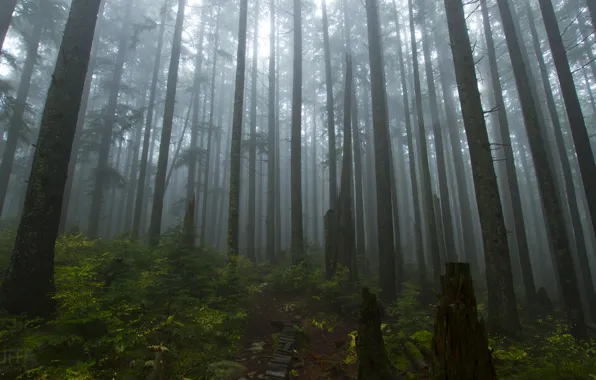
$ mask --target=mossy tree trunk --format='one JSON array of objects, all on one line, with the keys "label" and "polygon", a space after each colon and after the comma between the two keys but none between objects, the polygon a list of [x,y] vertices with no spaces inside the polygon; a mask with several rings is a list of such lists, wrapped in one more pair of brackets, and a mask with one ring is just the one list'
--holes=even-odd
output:
[{"label": "mossy tree trunk", "polygon": [[62,202],[68,167],[88,65],[100,0],[74,0],[71,6],[63,37],[42,116],[41,125],[26,192],[24,206],[9,267],[0,291],[0,297],[3,307],[12,314],[24,313],[37,316],[48,316],[53,312],[55,305],[52,295],[54,291],[54,247],[58,231]]},{"label": "mossy tree trunk", "polygon": [[462,112],[472,163],[473,177],[484,245],[488,291],[488,319],[490,329],[513,336],[518,336],[521,329],[518,316],[516,299],[513,287],[513,279],[505,224],[494,165],[475,71],[475,63],[469,38],[462,0],[444,0],[447,17],[449,33]]}]

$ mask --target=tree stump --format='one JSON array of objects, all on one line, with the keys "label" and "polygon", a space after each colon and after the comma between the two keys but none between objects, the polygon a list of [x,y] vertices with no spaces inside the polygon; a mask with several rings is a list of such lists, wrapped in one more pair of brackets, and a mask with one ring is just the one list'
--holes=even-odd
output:
[{"label": "tree stump", "polygon": [[496,375],[488,345],[488,341],[483,320],[478,320],[477,307],[470,270],[469,263],[447,263],[445,276],[441,276],[442,289],[443,293],[438,307],[432,342],[432,347],[434,358],[432,379],[439,380],[475,380],[479,379],[488,380],[496,380]]},{"label": "tree stump", "polygon": [[383,314],[383,310],[380,304],[378,303],[375,295],[370,293],[368,288],[363,288],[362,293],[363,300],[360,311],[360,318],[358,326],[358,334],[356,340],[356,348],[358,359],[358,380],[395,380],[396,376],[393,368],[390,363],[381,330],[381,318]]}]

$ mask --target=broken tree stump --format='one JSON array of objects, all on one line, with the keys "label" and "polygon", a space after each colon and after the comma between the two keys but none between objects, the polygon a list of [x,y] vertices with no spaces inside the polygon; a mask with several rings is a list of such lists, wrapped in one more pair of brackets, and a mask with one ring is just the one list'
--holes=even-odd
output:
[{"label": "broken tree stump", "polygon": [[496,380],[496,375],[488,345],[487,336],[483,320],[478,318],[477,307],[469,263],[447,263],[445,276],[441,276],[442,296],[438,307],[431,347],[434,355],[433,372],[433,380],[475,380],[479,379],[488,380]]},{"label": "broken tree stump", "polygon": [[358,380],[392,380],[396,379],[394,370],[390,363],[381,330],[381,317],[383,313],[383,309],[377,300],[375,295],[370,293],[368,288],[363,288],[362,293],[363,300],[360,311],[360,319],[358,325],[358,334],[356,340],[356,348],[358,359]]}]

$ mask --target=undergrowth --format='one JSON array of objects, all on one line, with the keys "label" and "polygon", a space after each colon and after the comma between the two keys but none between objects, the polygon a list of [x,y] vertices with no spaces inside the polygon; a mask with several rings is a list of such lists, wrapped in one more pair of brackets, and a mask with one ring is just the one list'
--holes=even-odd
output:
[{"label": "undergrowth", "polygon": [[[57,309],[55,317],[50,322],[0,315],[0,379],[142,379],[160,375],[168,379],[212,379],[212,373],[222,370],[240,372],[228,359],[237,353],[253,293],[268,289],[290,295],[291,301],[277,306],[306,317],[307,322],[326,333],[331,333],[339,322],[351,324],[355,329],[345,337],[344,358],[345,365],[356,364],[356,329],[361,288],[365,286],[378,295],[377,278],[362,275],[352,282],[346,268],[339,267],[332,279],[325,279],[322,255],[311,247],[304,262],[298,265],[261,263],[255,265],[244,259],[239,259],[233,277],[224,255],[206,248],[188,248],[181,243],[180,228],[173,228],[163,235],[159,246],[151,247],[122,238],[110,242],[92,241],[79,234],[62,236],[56,244],[55,273]],[[550,317],[524,325],[524,340],[516,343],[494,335],[488,338],[499,377],[503,380],[596,380],[596,346],[593,342],[577,343],[558,319]],[[435,306],[415,283],[405,282],[398,300],[385,306],[382,330],[390,359],[399,373],[415,378],[409,356],[423,355],[429,361]],[[14,232],[0,229],[0,271],[8,264]],[[314,303],[330,306],[324,311],[305,310]],[[482,314],[484,310],[481,302],[478,308]]]},{"label": "undergrowth", "polygon": [[[54,319],[46,323],[39,320],[28,320],[6,316],[0,318],[0,346],[4,355],[0,368],[2,379],[132,379],[147,378],[157,370],[167,378],[201,378],[210,364],[236,352],[247,311],[249,298],[247,293],[231,289],[227,281],[229,270],[224,256],[205,249],[190,249],[181,244],[179,229],[172,229],[163,236],[159,247],[150,248],[142,244],[123,239],[110,242],[92,241],[79,234],[62,236],[56,244],[55,274],[57,311]],[[246,290],[254,281],[254,273],[249,262],[241,259],[237,267],[239,281],[235,285]],[[8,240],[0,237],[0,244]]]}]

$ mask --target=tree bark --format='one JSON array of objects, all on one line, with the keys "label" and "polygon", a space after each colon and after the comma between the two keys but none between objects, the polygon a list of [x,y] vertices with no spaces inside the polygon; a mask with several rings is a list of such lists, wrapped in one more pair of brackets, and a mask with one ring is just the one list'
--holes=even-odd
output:
[{"label": "tree bark", "polygon": [[560,201],[557,196],[552,168],[548,166],[546,144],[540,128],[535,99],[533,95],[525,63],[522,57],[522,52],[515,28],[512,14],[507,0],[497,0],[515,77],[530,146],[539,184],[539,192],[543,201],[550,234],[554,247],[555,259],[561,279],[562,291],[566,306],[567,316],[574,337],[580,339],[585,338],[587,333],[584,318],[584,314],[578,290],[577,279],[567,236],[566,237],[562,210]]},{"label": "tree bark", "polygon": [[40,130],[34,155],[32,168],[27,187],[23,212],[19,225],[10,263],[0,291],[0,298],[4,309],[15,315],[25,313],[31,316],[49,317],[56,307],[52,295],[55,289],[54,282],[54,247],[58,231],[64,187],[66,182],[69,161],[83,92],[100,0],[74,0],[71,7],[43,112]]},{"label": "tree bark", "polygon": [[530,308],[532,314],[536,292],[526,233],[526,227],[522,211],[522,205],[514,156],[506,110],[497,63],[497,58],[490,23],[488,7],[485,1],[481,3],[484,27],[484,33],[486,39],[491,78],[497,111],[498,123],[497,128],[499,129],[501,141],[501,149],[504,155],[507,178],[508,190],[513,211],[513,223],[525,292],[526,301]]},{"label": "tree bark", "polygon": [[181,40],[186,0],[179,0],[171,54],[168,74],[164,112],[156,174],[150,223],[148,234],[148,240],[151,245],[158,245],[160,237],[165,189],[166,175],[174,113],[177,81],[178,81],[178,73],[181,51]]},{"label": "tree bark", "polygon": [[228,216],[228,226],[227,247],[228,259],[231,263],[235,262],[236,258],[239,254],[239,218],[240,196],[241,156],[242,127],[244,104],[244,92],[246,61],[247,8],[247,0],[240,0],[240,11],[236,71],[234,104],[231,138],[230,163],[230,182]]},{"label": "tree bark", "polygon": [[[154,108],[161,63],[161,55],[165,30],[165,24],[167,13],[167,4],[168,0],[165,2],[161,9],[161,18],[152,77],[149,95],[149,102],[145,121],[145,125],[139,172],[131,233],[131,239],[137,239],[141,225],[141,217],[143,213],[145,196],[145,184],[148,182],[146,178],[149,159],[151,136],[151,131],[153,124]],[[151,152],[154,150],[151,145]]]},{"label": "tree bark", "polygon": [[389,149],[390,137],[383,60],[382,53],[378,3],[377,0],[366,0],[366,6],[369,50],[371,93],[373,117],[373,127],[375,154],[375,165],[378,230],[378,242],[380,273],[381,298],[392,301],[396,298],[396,291],[393,218],[391,204],[391,191],[390,176],[391,166]]},{"label": "tree bark", "polygon": [[484,244],[488,290],[488,308],[489,328],[493,331],[513,336],[519,336],[521,332],[513,283],[506,230],[488,136],[476,76],[472,51],[468,34],[462,0],[445,0],[445,5],[458,89],[466,133],[472,162],[473,176]]},{"label": "tree bark", "polygon": [[446,263],[446,274],[441,277],[442,289],[442,297],[437,310],[437,314],[432,341],[432,348],[435,359],[433,367],[433,379],[438,380],[456,379],[461,380],[473,380],[480,379],[493,380],[497,379],[491,353],[488,346],[488,340],[482,319],[479,320],[469,263]]},{"label": "tree bark", "polygon": [[293,264],[298,264],[304,260],[303,212],[302,201],[302,180],[301,171],[302,154],[301,149],[302,91],[302,31],[301,0],[293,0],[294,40],[293,77],[292,103],[291,126],[291,228],[291,242],[292,260]]}]

